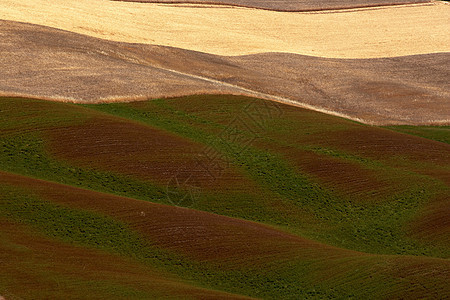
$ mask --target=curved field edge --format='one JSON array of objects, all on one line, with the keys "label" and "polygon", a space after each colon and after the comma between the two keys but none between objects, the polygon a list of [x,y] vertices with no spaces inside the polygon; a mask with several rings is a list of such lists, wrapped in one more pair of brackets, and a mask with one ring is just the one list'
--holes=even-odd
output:
[{"label": "curved field edge", "polygon": [[[219,96],[201,96],[133,103],[82,106],[26,99],[2,99],[2,110],[9,116],[1,123],[2,131],[0,162],[3,170],[95,190],[156,202],[184,206],[273,225],[296,234],[338,246],[367,252],[387,254],[409,254],[448,257],[448,244],[440,242],[439,238],[433,241],[417,239],[404,228],[435,198],[449,191],[444,179],[448,171],[448,145],[399,134],[312,112],[286,106],[274,107],[274,116],[261,119],[263,128],[255,127],[254,117],[263,112],[269,102],[243,97]],[[123,128],[137,128],[145,137],[145,132],[165,131],[168,136],[177,136],[205,145],[198,157],[206,157],[215,151],[224,165],[212,164],[196,171],[208,175],[216,167],[236,168],[245,184],[200,185],[196,182],[187,182],[186,186],[176,186],[172,180],[164,184],[140,174],[127,173],[126,164],[138,162],[150,170],[158,162],[144,156],[146,152],[152,153],[152,145],[143,145],[138,136],[126,143],[145,146],[134,154],[136,161],[126,161],[126,152],[116,155],[119,141],[107,131],[112,120],[121,122]],[[347,164],[355,172],[365,171],[383,180],[388,189],[384,193],[371,177],[360,177],[361,182],[352,193],[342,194],[337,188],[345,188],[345,182],[322,181],[320,169],[304,169],[304,162],[298,162],[291,157],[314,153],[312,160],[319,164],[325,159]],[[96,143],[83,142],[89,134],[89,119],[100,120],[96,126],[104,126],[104,134],[95,135]],[[101,157],[116,157],[115,161],[125,165],[119,169]],[[70,150],[56,151],[59,143],[72,145]],[[350,144],[339,145],[341,134],[346,135]],[[161,152],[169,151],[170,145],[159,144]],[[238,127],[229,124],[235,118],[241,120]],[[215,173],[220,178],[212,183],[218,183],[228,177]],[[345,149],[360,144],[372,147]],[[231,135],[226,132],[231,128],[239,133]],[[19,103],[23,110],[11,109]],[[199,191],[192,197],[185,197],[194,191]],[[80,140],[79,144],[73,144],[70,139]],[[410,144],[417,144],[416,149],[410,149]],[[99,160],[109,163],[98,166]],[[375,152],[366,151],[375,147]],[[365,139],[372,135],[376,139]],[[402,156],[398,158],[399,148]]]},{"label": "curved field edge", "polygon": [[385,128],[397,131],[430,139],[445,143],[450,144],[450,126],[410,126],[404,125],[402,126],[390,126]]},{"label": "curved field edge", "polygon": [[[434,2],[420,6],[399,6],[380,9],[342,12],[329,14],[277,12],[261,10],[237,8],[227,9],[216,7],[203,8],[187,7],[174,7],[157,4],[146,4],[97,0],[55,0],[50,3],[45,0],[24,1],[4,0],[0,9],[0,19],[32,23],[42,25],[121,42],[163,45],[221,55],[242,55],[269,52],[279,52],[338,58],[361,58],[390,57],[441,52],[448,52],[449,37],[445,33],[448,26],[448,6],[441,2]],[[160,20],[160,22],[151,22],[147,20]],[[264,31],[259,25],[264,23]]]},{"label": "curved field edge", "polygon": [[150,45],[117,43],[36,25],[5,21],[0,21],[4,35],[0,42],[0,53],[4,67],[0,68],[0,95],[8,95],[82,103],[115,102],[124,102],[193,94],[228,94],[245,95],[272,100],[372,124],[384,125],[397,124],[426,125],[445,125],[450,121],[445,113],[449,109],[448,67],[450,53],[444,53],[392,58],[357,60],[331,59],[279,53],[269,53],[238,57],[226,57],[174,48]]},{"label": "curved field edge", "polygon": [[418,4],[425,4],[433,1],[428,0],[418,0],[414,1],[406,0],[392,1],[388,0],[370,1],[339,1],[338,3],[331,1],[313,1],[307,0],[303,1],[281,0],[276,1],[246,0],[217,0],[215,1],[199,0],[130,0],[112,0],[110,1],[143,3],[150,3],[180,5],[199,5],[207,7],[211,5],[250,8],[261,9],[282,12],[314,12],[357,9],[372,8],[379,8],[392,6]]},{"label": "curved field edge", "polygon": [[[0,295],[7,299],[20,299],[24,298],[43,299],[54,298],[79,299],[87,296],[91,299],[145,298],[157,299],[171,297],[189,299],[249,299],[245,297],[206,289],[194,285],[168,272],[121,255],[97,249],[93,246],[75,242],[64,234],[70,235],[72,229],[88,232],[94,232],[92,227],[74,225],[63,228],[55,228],[58,234],[50,234],[40,226],[26,224],[28,220],[22,216],[18,218],[4,218],[5,211],[2,212],[0,235],[0,244],[2,264],[2,273],[0,277]],[[58,220],[52,224],[46,224],[46,229],[52,225],[61,226],[62,220]],[[105,242],[97,238],[96,243]]]},{"label": "curved field edge", "polygon": [[[450,293],[445,281],[449,271],[449,260],[403,256],[367,255],[309,242],[283,233],[279,235],[272,229],[253,231],[262,225],[189,210],[177,208],[108,195],[10,174],[1,173],[2,188],[1,206],[2,224],[5,224],[5,217],[35,228],[53,239],[58,239],[75,246],[65,246],[59,242],[45,242],[44,251],[57,247],[56,257],[69,247],[77,247],[79,253],[84,251],[92,257],[92,250],[83,250],[79,247],[96,248],[123,256],[133,264],[139,263],[144,270],[150,266],[176,274],[182,278],[215,288],[237,293],[266,298],[279,298],[340,297],[344,296],[363,297],[378,295],[384,297],[444,295]],[[2,227],[6,232],[6,248],[19,249],[30,243],[35,244],[36,234],[21,225],[11,230],[11,226]],[[88,284],[80,280],[80,285],[102,290],[114,270],[89,275],[89,259],[84,258],[86,276],[94,280]],[[68,290],[76,275],[81,276],[76,267],[69,279],[58,263],[40,270],[50,269],[55,279]],[[143,296],[142,283],[149,284],[145,279],[139,278],[133,285],[140,284],[141,288],[136,290],[115,288],[114,292],[124,295]],[[40,256],[23,270],[28,275],[41,280],[35,263],[41,261]],[[223,235],[223,239],[213,239],[208,235],[198,235],[195,223],[217,235]],[[11,241],[18,232],[22,236],[26,233],[33,238],[27,242]],[[161,233],[165,218],[174,227],[184,230],[175,232],[169,229]],[[176,289],[188,288],[177,284],[164,291],[177,298]],[[272,251],[271,247],[284,247],[292,243],[291,251]],[[155,227],[136,219],[136,215],[143,217],[142,211],[149,222],[155,222]],[[9,282],[6,289],[14,295],[16,288]],[[108,255],[99,253],[97,259],[107,259]],[[124,211],[113,209],[125,205],[129,207]],[[223,250],[234,254],[230,256],[221,256]],[[190,250],[191,246],[198,251],[198,258]],[[191,295],[196,299],[198,295],[194,289]],[[206,289],[201,298],[209,296]],[[128,277],[120,283],[126,286]],[[140,275],[135,271],[129,278]],[[229,235],[237,229],[240,234]],[[180,245],[187,237],[188,243]],[[102,261],[97,267],[102,271]],[[249,243],[240,243],[247,238]],[[71,260],[62,263],[70,265]],[[156,272],[156,280],[161,280]],[[166,286],[160,282],[159,288]],[[221,297],[211,293],[211,297]],[[30,283],[22,279],[25,285]],[[192,226],[186,227],[186,222]]]},{"label": "curved field edge", "polygon": [[[320,219],[331,226],[334,216],[328,212],[337,209],[337,222],[341,222],[343,216],[352,215],[348,220],[355,226],[350,233],[343,227],[325,236],[317,235],[317,229],[306,230],[300,223],[300,234],[339,245],[353,233],[363,239],[366,247],[352,245],[348,239],[345,247],[371,252],[376,246],[365,238],[379,236],[399,253],[407,253],[413,249],[417,250],[416,255],[421,252],[419,244],[409,244],[400,237],[404,231],[402,223],[411,219],[436,198],[448,192],[448,182],[450,152],[448,146],[432,141],[399,134],[317,113],[281,105],[277,106],[260,100],[243,97],[223,96],[193,96],[189,97],[160,100],[139,103],[104,105],[86,105],[89,107],[159,127],[206,144],[230,157],[234,165],[242,166],[254,180],[274,193],[291,200],[281,202],[286,206],[307,208],[315,217],[307,221],[310,226]],[[327,186],[315,176],[315,171],[305,170],[303,165],[296,165],[297,156],[308,156],[311,152],[320,155],[312,159],[320,163],[328,158],[354,163],[353,172],[347,179],[347,186],[353,181],[358,168],[367,169],[380,179],[386,178],[385,185],[392,185],[397,188],[379,196],[380,187],[371,186],[372,179],[360,178],[362,184],[366,185],[371,194],[352,193],[342,196],[337,193],[335,185]],[[434,241],[445,252],[449,244],[445,241],[450,229],[448,225],[442,224],[442,236]],[[293,219],[271,220],[279,224],[298,224]],[[226,144],[237,139],[245,146],[238,147]],[[248,141],[253,141],[256,147],[248,146]],[[440,225],[432,221],[429,228]],[[295,210],[304,217],[309,216],[303,212]],[[406,243],[401,246],[397,244],[401,239]],[[206,207],[213,204],[207,200]],[[398,226],[399,232],[391,230]],[[399,223],[389,225],[394,220]],[[386,232],[392,237],[387,239]],[[228,208],[228,214],[233,212]],[[268,152],[261,152],[261,148]]]}]

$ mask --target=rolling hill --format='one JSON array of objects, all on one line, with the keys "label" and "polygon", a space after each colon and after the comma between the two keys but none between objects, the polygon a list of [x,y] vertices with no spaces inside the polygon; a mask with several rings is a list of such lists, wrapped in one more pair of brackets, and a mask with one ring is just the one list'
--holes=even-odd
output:
[{"label": "rolling hill", "polygon": [[0,276],[1,293],[19,297],[66,295],[76,298],[81,287],[95,297],[118,296],[141,298],[155,297],[236,298],[243,296],[260,298],[337,297],[416,298],[448,295],[450,227],[444,215],[448,206],[450,146],[445,143],[354,122],[320,113],[242,96],[209,96],[205,95],[127,103],[105,104],[70,104],[18,98],[2,98],[0,102],[1,122],[0,167],[2,254],[9,276]]},{"label": "rolling hill", "polygon": [[2,0],[0,6],[0,300],[35,299],[450,299],[450,69],[449,3],[423,0],[275,0],[271,1],[251,0]]},{"label": "rolling hill", "polygon": [[450,55],[446,53],[375,59],[329,59],[291,54],[269,53],[235,57],[226,57],[174,48],[151,45],[118,43],[36,25],[5,21],[0,21],[3,37],[0,43],[1,64],[0,75],[0,94],[6,96],[33,97],[43,99],[88,103],[128,101],[199,94],[232,94],[258,97],[316,110],[371,124],[384,125],[449,125],[448,112],[450,108],[448,78],[450,74],[447,67]]},{"label": "rolling hill", "polygon": [[[3,0],[0,6],[0,19],[42,25],[119,42],[137,43],[167,46],[219,55],[231,56],[254,54],[269,52],[280,52],[331,58],[378,58],[449,52],[450,39],[448,34],[450,6],[441,1],[409,6],[392,6],[379,9],[336,11],[329,13],[302,13],[280,12],[232,7],[191,7],[184,5],[121,2],[102,0]],[[349,1],[337,1],[344,4]],[[318,1],[307,1],[314,4]]]}]

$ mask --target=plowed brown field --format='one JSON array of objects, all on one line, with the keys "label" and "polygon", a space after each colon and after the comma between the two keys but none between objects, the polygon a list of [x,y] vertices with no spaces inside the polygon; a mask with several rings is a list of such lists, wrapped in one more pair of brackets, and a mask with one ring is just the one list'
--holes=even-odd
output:
[{"label": "plowed brown field", "polygon": [[447,144],[418,137],[389,131],[381,130],[377,128],[366,127],[357,129],[343,130],[332,134],[322,133],[309,138],[308,142],[334,147],[348,151],[366,157],[371,157],[377,159],[394,159],[399,155],[404,156],[412,161],[427,162],[440,166],[445,166],[449,164],[450,160],[450,146]]},{"label": "plowed brown field", "polygon": [[212,167],[208,157],[198,155],[204,152],[205,146],[177,136],[171,133],[137,123],[123,122],[118,118],[98,117],[85,122],[84,124],[53,129],[48,132],[49,140],[48,151],[57,157],[67,160],[78,166],[91,167],[106,171],[110,171],[131,176],[137,179],[146,180],[161,184],[165,184],[176,175],[179,179],[188,177],[200,187],[205,188],[213,188],[217,191],[232,186],[235,191],[251,189],[255,185],[235,168],[218,157],[216,163],[224,167],[219,176],[207,172]]},{"label": "plowed brown field", "polygon": [[[0,171],[0,183],[22,188],[47,200],[71,207],[92,210],[109,215],[128,224],[143,235],[149,242],[194,259],[228,270],[260,266],[263,273],[275,268],[283,269],[299,259],[312,261],[309,267],[314,273],[306,275],[318,278],[325,284],[346,286],[351,281],[350,276],[356,280],[364,280],[364,286],[373,286],[379,280],[389,279],[392,284],[386,294],[392,297],[424,297],[432,293],[443,295],[449,293],[443,284],[448,276],[449,260],[423,257],[406,256],[370,255],[332,247],[288,234],[260,224],[216,215],[184,208],[179,208],[126,198],[109,195],[6,173]],[[109,260],[94,252],[80,261],[75,248],[62,245],[55,246],[40,238],[33,237],[26,244],[39,254],[54,249],[55,258],[70,256],[68,263],[85,263],[88,269],[98,270],[102,272],[115,272],[115,268],[123,265],[100,267]],[[9,223],[2,222],[2,228],[10,232],[11,238],[17,243],[19,238],[14,234],[24,235],[22,231],[15,233],[18,228]],[[195,298],[200,292],[181,286],[170,287],[169,282],[169,287],[177,292],[184,289],[192,293]],[[102,260],[96,267],[90,266],[96,257]],[[433,281],[428,281],[429,270],[433,270]],[[133,271],[132,276],[139,276],[139,269]],[[55,263],[52,268],[58,270],[59,264]],[[206,298],[215,296],[205,292]],[[159,287],[166,288],[164,281]],[[84,275],[89,278],[91,272]]]},{"label": "plowed brown field", "polygon": [[[195,299],[249,299],[251,298],[196,287],[192,286],[173,275],[129,260],[124,258],[97,250],[79,247],[51,239],[22,224],[0,219],[0,233],[1,237],[0,250],[0,259],[2,259],[2,276],[8,276],[9,285],[4,296],[8,299],[22,299],[17,297],[42,298],[83,298],[88,294],[90,298],[102,298],[106,294],[113,298],[117,296],[118,291],[122,288],[129,291],[139,291],[147,297],[163,298],[168,297],[187,297]],[[5,291],[2,285],[2,293]]]},{"label": "plowed brown field", "polygon": [[305,107],[373,124],[449,124],[447,112],[450,108],[449,84],[447,79],[450,75],[447,66],[450,58],[450,54],[434,54],[406,57],[362,60],[327,59],[288,54],[265,54],[237,57],[223,57],[166,47],[115,43],[40,26],[5,21],[1,21],[2,38],[0,42],[0,81],[0,95],[28,96],[54,100],[84,102],[123,101],[206,93],[245,94]]},{"label": "plowed brown field", "polygon": [[78,208],[97,211],[114,217],[125,222],[145,236],[149,242],[178,252],[197,260],[228,262],[222,267],[228,267],[267,263],[271,260],[293,259],[301,255],[305,257],[315,256],[318,250],[326,256],[346,257],[360,253],[336,248],[305,239],[256,223],[208,213],[186,208],[158,204],[100,193],[29,178],[0,171],[0,182],[23,188],[37,194],[46,199]]},{"label": "plowed brown field", "polygon": [[449,221],[450,209],[448,195],[440,195],[422,209],[421,213],[419,213],[417,217],[410,222],[410,227],[411,235],[424,240],[431,241],[444,245],[448,245],[450,242],[450,219]]},{"label": "plowed brown field", "polygon": [[387,299],[450,299],[450,188],[450,80],[450,7],[447,2],[426,0],[0,0],[0,300],[25,299],[254,299],[368,298]]}]

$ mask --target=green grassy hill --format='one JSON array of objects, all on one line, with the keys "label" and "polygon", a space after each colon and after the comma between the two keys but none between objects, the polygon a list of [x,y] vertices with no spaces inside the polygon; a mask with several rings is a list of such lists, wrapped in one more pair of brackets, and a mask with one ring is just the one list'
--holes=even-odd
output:
[{"label": "green grassy hill", "polygon": [[81,105],[17,98],[0,98],[0,248],[4,271],[0,276],[0,294],[7,297],[46,298],[67,295],[79,298],[87,293],[94,298],[229,298],[248,297],[277,299],[322,298],[381,298],[450,296],[447,282],[450,271],[450,226],[448,219],[450,180],[450,149],[446,128],[374,127],[319,113],[256,99],[234,96],[191,96],[132,103]]}]

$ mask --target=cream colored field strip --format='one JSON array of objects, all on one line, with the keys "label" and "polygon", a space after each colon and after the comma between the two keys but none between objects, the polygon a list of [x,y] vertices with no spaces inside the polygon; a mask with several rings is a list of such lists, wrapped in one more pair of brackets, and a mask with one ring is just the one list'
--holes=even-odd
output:
[{"label": "cream colored field strip", "polygon": [[118,2],[103,0],[0,0],[0,19],[18,21],[44,25],[116,41],[155,44],[164,45],[222,55],[239,55],[266,52],[286,52],[324,57],[345,58],[372,58],[443,52],[450,52],[450,5],[439,2],[422,5],[398,6],[380,9],[362,10],[320,14],[277,12],[253,9],[217,7],[204,8],[154,4]]}]

